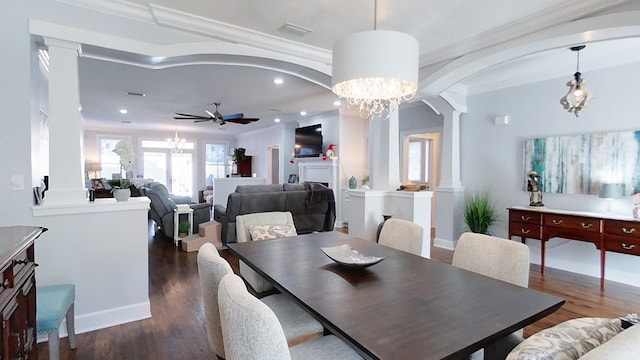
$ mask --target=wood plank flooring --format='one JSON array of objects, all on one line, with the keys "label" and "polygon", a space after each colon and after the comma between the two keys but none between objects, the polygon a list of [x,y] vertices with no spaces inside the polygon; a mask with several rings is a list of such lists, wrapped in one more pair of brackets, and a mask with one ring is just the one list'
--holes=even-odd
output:
[{"label": "wood plank flooring", "polygon": [[[152,318],[77,335],[77,350],[70,350],[67,338],[62,339],[60,345],[60,359],[66,359],[215,359],[214,353],[210,349],[207,341],[197,269],[196,252],[187,253],[173,245],[173,241],[160,234],[154,234],[152,223],[149,225],[149,290]],[[555,313],[525,328],[525,336],[569,319],[583,316],[616,317],[631,312],[640,312],[640,288],[607,281],[605,290],[600,290],[599,279],[548,268],[542,276],[538,266],[532,265],[530,276],[530,288],[563,297],[567,303]],[[432,247],[432,260],[450,263],[453,252]],[[38,344],[40,359],[48,359],[48,346],[46,342]],[[222,255],[229,260],[237,273],[237,259],[227,251],[222,251]]]}]

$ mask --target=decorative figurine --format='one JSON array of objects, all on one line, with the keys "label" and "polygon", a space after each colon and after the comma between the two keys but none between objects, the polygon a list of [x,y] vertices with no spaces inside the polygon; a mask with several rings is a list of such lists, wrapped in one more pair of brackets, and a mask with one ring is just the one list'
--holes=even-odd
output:
[{"label": "decorative figurine", "polygon": [[542,193],[539,182],[539,175],[534,171],[528,171],[527,189],[530,193],[530,202],[529,206],[534,207],[543,207],[544,205],[542,202]]},{"label": "decorative figurine", "polygon": [[356,189],[357,185],[357,181],[355,177],[351,176],[348,182],[349,189]]}]

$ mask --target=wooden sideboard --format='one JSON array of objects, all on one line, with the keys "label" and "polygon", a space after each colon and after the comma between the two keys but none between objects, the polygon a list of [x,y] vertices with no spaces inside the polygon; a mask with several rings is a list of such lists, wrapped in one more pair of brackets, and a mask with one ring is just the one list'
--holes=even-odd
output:
[{"label": "wooden sideboard", "polygon": [[41,227],[25,226],[13,226],[11,227],[0,227],[0,268],[2,279],[0,279],[0,311],[2,315],[2,321],[0,345],[0,354],[2,359],[37,359],[36,316],[36,301],[34,240],[47,229]]},{"label": "wooden sideboard", "polygon": [[640,256],[640,220],[628,217],[614,215],[529,207],[510,207],[509,212],[509,239],[517,235],[524,244],[527,238],[541,240],[541,272],[544,273],[545,263],[545,244],[550,239],[556,237],[593,243],[600,252],[600,277],[601,287],[604,287],[605,261],[607,251]]}]

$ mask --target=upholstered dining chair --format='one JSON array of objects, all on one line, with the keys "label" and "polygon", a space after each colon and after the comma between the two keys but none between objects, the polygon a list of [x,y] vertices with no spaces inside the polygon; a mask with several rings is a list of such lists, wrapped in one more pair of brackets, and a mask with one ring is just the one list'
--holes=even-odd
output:
[{"label": "upholstered dining chair", "polygon": [[[456,267],[524,287],[528,287],[530,262],[529,247],[519,242],[483,234],[465,232],[460,236],[453,253],[452,265]],[[509,352],[522,340],[523,329],[498,340],[472,355],[469,359],[504,359]]]},{"label": "upholstered dining chair", "polygon": [[[297,234],[292,215],[290,212],[262,212],[236,216],[236,226],[237,242],[242,242],[273,239],[289,236],[295,236]],[[272,285],[259,275],[240,259],[239,264],[240,274],[251,287],[259,294],[266,291],[274,289]]]},{"label": "upholstered dining chair", "polygon": [[249,293],[242,279],[236,275],[232,274],[224,277],[220,283],[218,296],[220,307],[220,317],[225,349],[228,360],[269,360],[308,359],[321,360],[362,359],[355,351],[342,341],[333,335],[323,336],[288,348],[283,329],[273,311],[261,301]]},{"label": "upholstered dining chair", "polygon": [[[199,250],[197,257],[197,262],[205,315],[208,340],[211,347],[220,358],[225,358],[225,350],[221,325],[218,298],[220,280],[226,275],[233,274],[231,267],[227,261],[221,257],[213,244],[205,243]],[[282,294],[275,294],[264,297],[260,300],[275,313],[282,326],[286,343],[292,346],[322,336],[324,330],[322,325],[286,296]]]},{"label": "upholstered dining chair", "polygon": [[378,241],[380,244],[417,255],[422,255],[422,249],[424,230],[421,226],[412,222],[405,220],[392,218],[385,221],[381,231],[380,236]]}]

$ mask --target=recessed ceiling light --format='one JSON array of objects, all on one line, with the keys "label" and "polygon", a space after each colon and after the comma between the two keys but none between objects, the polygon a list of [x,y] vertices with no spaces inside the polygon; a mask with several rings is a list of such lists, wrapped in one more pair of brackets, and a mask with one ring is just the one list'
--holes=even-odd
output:
[{"label": "recessed ceiling light", "polygon": [[281,121],[280,118],[276,118],[275,117],[274,122],[279,123]]},{"label": "recessed ceiling light", "polygon": [[278,77],[279,78],[276,78],[273,80],[275,84],[276,84],[278,85],[283,84],[283,82],[284,82],[282,78]]},{"label": "recessed ceiling light", "polygon": [[341,105],[341,101],[339,100],[335,100],[333,103],[334,106],[339,106]]},{"label": "recessed ceiling light", "polygon": [[300,112],[300,115],[304,116],[307,115],[307,112],[303,110],[303,111]]},{"label": "recessed ceiling light", "polygon": [[122,114],[127,114],[128,112],[128,110],[126,109],[121,109],[118,111]]}]

